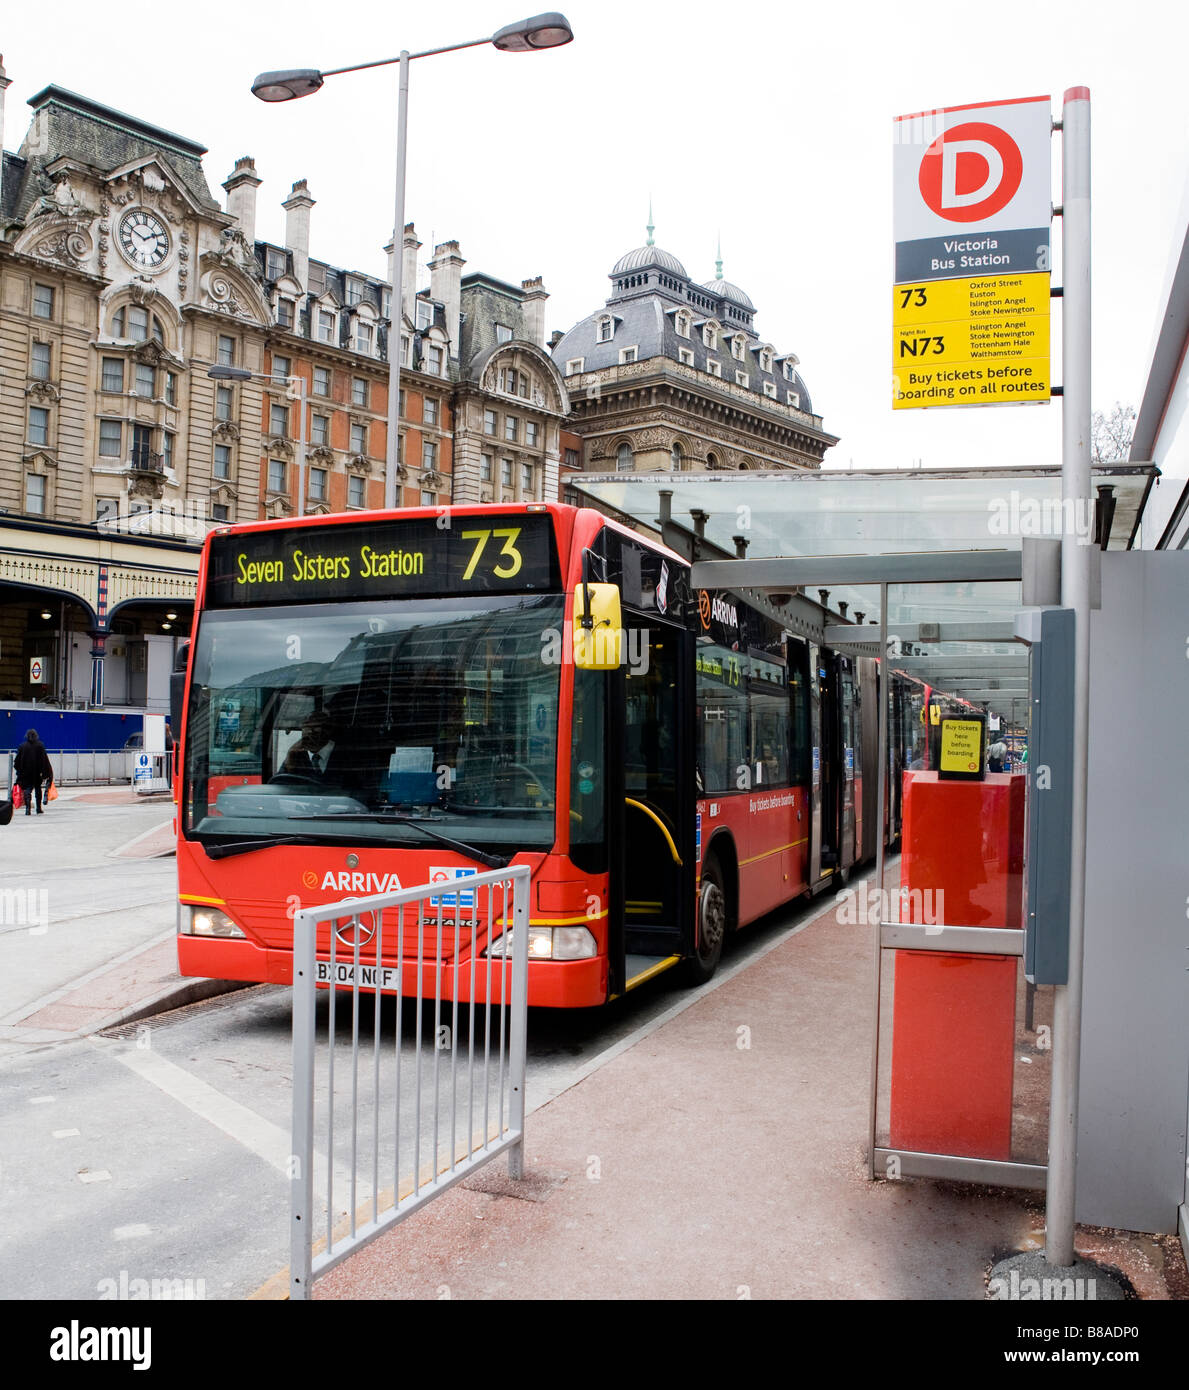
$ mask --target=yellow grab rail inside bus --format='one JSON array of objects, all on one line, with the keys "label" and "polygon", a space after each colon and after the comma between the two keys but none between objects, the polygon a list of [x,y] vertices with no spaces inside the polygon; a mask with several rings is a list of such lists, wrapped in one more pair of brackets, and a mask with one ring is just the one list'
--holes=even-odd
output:
[{"label": "yellow grab rail inside bus", "polygon": [[660,829],[668,845],[672,857],[677,866],[682,866],[682,861],[670,832],[659,815],[646,805],[629,797],[625,797],[625,803],[639,810],[649,817]]}]

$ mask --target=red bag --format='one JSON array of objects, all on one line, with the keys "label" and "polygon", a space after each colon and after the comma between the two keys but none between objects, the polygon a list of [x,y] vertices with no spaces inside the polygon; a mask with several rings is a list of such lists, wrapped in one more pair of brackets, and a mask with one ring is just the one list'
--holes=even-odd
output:
[{"label": "red bag", "polygon": [[24,795],[22,789],[19,784],[14,784],[12,788],[12,802],[15,809],[20,809],[24,802]]},{"label": "red bag", "polygon": [[56,784],[51,782],[46,793],[46,797],[45,798],[47,802],[57,799],[58,795]]}]

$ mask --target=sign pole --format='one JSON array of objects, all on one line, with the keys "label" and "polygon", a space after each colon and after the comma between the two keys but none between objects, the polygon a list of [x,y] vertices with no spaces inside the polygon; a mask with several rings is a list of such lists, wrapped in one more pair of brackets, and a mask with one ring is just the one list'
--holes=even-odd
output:
[{"label": "sign pole", "polygon": [[1074,1265],[1075,1194],[1084,932],[1089,698],[1090,546],[1080,541],[1075,523],[1091,506],[1090,430],[1091,418],[1091,312],[1090,95],[1087,87],[1073,87],[1065,91],[1062,122],[1063,372],[1062,425],[1062,481],[1064,532],[1061,550],[1061,603],[1075,614],[1071,873],[1068,983],[1055,987],[1046,1220],[1046,1259],[1049,1265],[1066,1267]]}]

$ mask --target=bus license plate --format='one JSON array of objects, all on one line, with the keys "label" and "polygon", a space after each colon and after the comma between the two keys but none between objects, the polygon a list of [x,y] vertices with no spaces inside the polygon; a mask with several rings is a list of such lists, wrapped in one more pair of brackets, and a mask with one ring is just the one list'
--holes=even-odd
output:
[{"label": "bus license plate", "polygon": [[[334,962],[333,968],[330,961],[317,960],[315,967],[315,984],[328,985],[332,982],[339,986],[353,987],[356,982],[356,967],[351,963]],[[399,976],[396,967],[379,967],[361,964],[358,968],[359,988],[374,990],[378,987],[382,991],[397,991]]]}]

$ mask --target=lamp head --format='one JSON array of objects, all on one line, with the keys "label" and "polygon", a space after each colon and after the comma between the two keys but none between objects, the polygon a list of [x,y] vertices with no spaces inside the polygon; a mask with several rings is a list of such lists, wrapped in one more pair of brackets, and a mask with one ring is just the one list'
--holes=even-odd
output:
[{"label": "lamp head", "polygon": [[253,373],[247,369],[217,364],[210,366],[207,370],[208,377],[217,380],[224,380],[243,381],[252,379]]},{"label": "lamp head", "polygon": [[322,73],[314,68],[270,71],[259,74],[253,82],[251,90],[260,100],[268,102],[280,102],[310,95],[322,87],[324,80]]},{"label": "lamp head", "polygon": [[498,49],[511,52],[531,51],[561,46],[572,41],[574,36],[571,26],[565,16],[557,12],[547,12],[503,27],[493,36],[491,42]]}]

